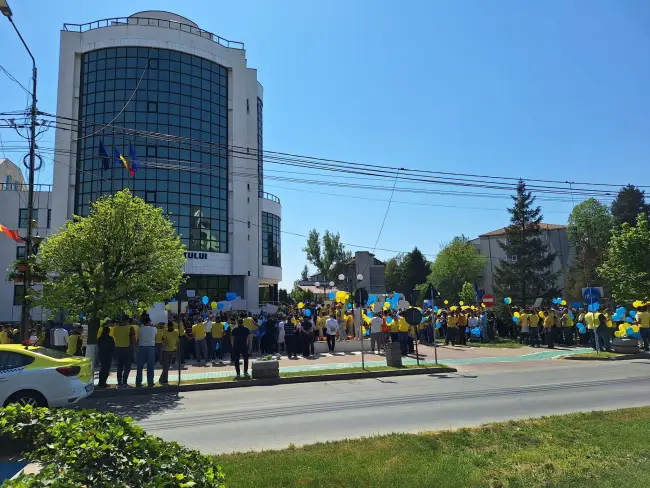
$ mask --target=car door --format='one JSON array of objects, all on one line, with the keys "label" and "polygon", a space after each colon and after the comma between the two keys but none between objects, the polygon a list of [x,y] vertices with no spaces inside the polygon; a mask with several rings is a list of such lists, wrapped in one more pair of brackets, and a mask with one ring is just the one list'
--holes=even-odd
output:
[{"label": "car door", "polygon": [[30,356],[11,351],[0,351],[0,405],[3,405],[6,400],[11,394],[19,389],[19,377],[25,366],[35,360]]}]

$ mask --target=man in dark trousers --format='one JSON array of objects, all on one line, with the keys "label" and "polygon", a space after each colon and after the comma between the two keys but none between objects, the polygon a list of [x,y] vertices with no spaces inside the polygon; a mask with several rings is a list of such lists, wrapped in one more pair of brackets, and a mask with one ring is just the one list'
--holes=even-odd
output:
[{"label": "man in dark trousers", "polygon": [[244,364],[244,377],[249,379],[248,368],[248,361],[249,355],[248,342],[248,338],[251,332],[244,324],[243,319],[239,318],[237,321],[237,327],[233,328],[231,334],[231,338],[232,350],[231,357],[235,367],[237,380],[241,378],[240,373],[240,357],[243,356]]},{"label": "man in dark trousers", "polygon": [[100,367],[98,388],[103,388],[107,387],[107,379],[109,375],[113,356],[115,349],[115,343],[114,339],[111,335],[110,327],[108,325],[104,325],[101,336],[97,339],[98,353],[101,369]]}]

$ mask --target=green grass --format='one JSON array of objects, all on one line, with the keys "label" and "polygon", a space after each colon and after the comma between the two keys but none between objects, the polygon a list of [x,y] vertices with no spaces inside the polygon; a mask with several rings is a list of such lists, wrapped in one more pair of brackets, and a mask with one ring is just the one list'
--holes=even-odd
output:
[{"label": "green grass", "polygon": [[472,342],[468,342],[466,346],[468,347],[489,348],[521,348],[525,346],[525,345],[519,343],[518,341],[510,339],[498,339],[496,342],[492,343]]},{"label": "green grass", "polygon": [[216,460],[224,468],[228,485],[237,488],[256,487],[331,487],[336,488],[387,487],[476,487],[499,488],[530,487],[590,487],[644,488],[650,486],[650,407],[633,409],[565,415],[532,420],[501,423],[472,429],[416,434],[399,434],[311,445],[298,448],[217,456]]},{"label": "green grass", "polygon": [[[414,365],[404,365],[400,368],[388,366],[381,366],[367,367],[363,369],[359,367],[333,368],[294,372],[281,372],[279,377],[284,378],[314,376],[342,373],[372,372],[377,371],[391,371],[409,369],[424,369],[443,368],[448,366],[440,363],[438,365],[432,364],[424,364],[420,366]],[[202,379],[182,380],[180,384],[195,384],[202,383],[229,382],[238,381],[231,377],[224,378]]]},{"label": "green grass", "polygon": [[563,356],[562,358],[570,357],[593,358],[608,359],[622,357],[627,355],[615,352],[603,351],[600,352],[592,351],[583,353],[573,354],[569,356]]}]

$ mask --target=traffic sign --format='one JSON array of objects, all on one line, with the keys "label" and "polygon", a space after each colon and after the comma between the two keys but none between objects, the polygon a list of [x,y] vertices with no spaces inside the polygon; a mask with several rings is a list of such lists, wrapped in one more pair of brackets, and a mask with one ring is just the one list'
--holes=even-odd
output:
[{"label": "traffic sign", "polygon": [[407,323],[412,326],[416,326],[420,324],[422,319],[422,313],[416,308],[409,308],[402,313]]},{"label": "traffic sign", "polygon": [[483,297],[482,301],[485,306],[488,307],[493,306],[494,304],[495,299],[493,295],[489,294],[484,294]]}]

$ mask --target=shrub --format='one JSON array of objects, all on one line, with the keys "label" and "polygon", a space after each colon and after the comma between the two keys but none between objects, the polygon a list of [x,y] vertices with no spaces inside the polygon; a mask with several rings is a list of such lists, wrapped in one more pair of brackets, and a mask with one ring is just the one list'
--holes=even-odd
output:
[{"label": "shrub", "polygon": [[92,410],[70,410],[9,406],[0,410],[0,435],[6,435],[16,441],[25,443],[27,448],[24,453],[29,460],[43,463],[43,469],[37,475],[22,475],[16,480],[4,482],[3,488],[75,488],[88,487],[99,488],[130,487],[225,488],[223,472],[213,459],[198,452],[147,434],[130,419]]}]

